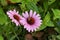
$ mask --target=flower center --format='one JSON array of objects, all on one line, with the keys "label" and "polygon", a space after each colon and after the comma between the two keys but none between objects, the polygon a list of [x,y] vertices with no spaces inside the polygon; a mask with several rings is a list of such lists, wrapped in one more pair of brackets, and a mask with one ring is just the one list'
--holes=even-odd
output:
[{"label": "flower center", "polygon": [[34,18],[30,17],[31,18],[27,18],[27,23],[31,25],[33,25],[35,22]]},{"label": "flower center", "polygon": [[18,22],[20,20],[19,16],[15,15],[13,16],[15,20],[16,19]]}]

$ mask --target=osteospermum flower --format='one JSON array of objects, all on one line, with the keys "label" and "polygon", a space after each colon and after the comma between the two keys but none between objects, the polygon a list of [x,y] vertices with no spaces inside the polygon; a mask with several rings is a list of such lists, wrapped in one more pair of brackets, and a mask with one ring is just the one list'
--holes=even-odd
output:
[{"label": "osteospermum flower", "polygon": [[21,24],[20,21],[22,17],[18,14],[18,10],[17,12],[14,8],[14,10],[7,11],[7,15],[11,18],[9,19],[12,19],[12,23],[13,21],[16,25],[17,26]]},{"label": "osteospermum flower", "polygon": [[41,18],[39,14],[36,14],[36,12],[33,12],[31,9],[29,13],[27,11],[24,13],[22,13],[23,17],[21,21],[20,22],[24,25],[24,29],[25,27],[27,31],[28,29],[28,32],[32,32],[37,30],[35,29],[37,29],[41,26],[42,22]]}]

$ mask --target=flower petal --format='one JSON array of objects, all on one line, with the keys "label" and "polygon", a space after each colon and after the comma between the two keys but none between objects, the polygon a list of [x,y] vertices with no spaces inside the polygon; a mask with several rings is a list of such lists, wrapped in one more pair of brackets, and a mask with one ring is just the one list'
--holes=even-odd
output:
[{"label": "flower petal", "polygon": [[31,9],[30,11],[30,16],[31,18],[33,13]]},{"label": "flower petal", "polygon": [[[10,17],[10,19],[12,19],[12,22],[14,22],[16,24],[16,26],[19,26],[21,23],[20,23],[21,18],[23,17],[18,14],[18,11],[16,12],[15,8],[14,10],[7,11],[7,15]],[[17,21],[17,19],[16,19],[17,17],[19,17],[19,20]],[[14,14],[16,18],[14,18]],[[21,18],[20,18],[21,17]]]}]

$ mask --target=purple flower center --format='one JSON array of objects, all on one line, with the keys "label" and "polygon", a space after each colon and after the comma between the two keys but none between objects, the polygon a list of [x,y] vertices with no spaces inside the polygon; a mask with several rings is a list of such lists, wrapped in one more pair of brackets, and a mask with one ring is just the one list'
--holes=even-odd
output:
[{"label": "purple flower center", "polygon": [[19,16],[15,15],[13,15],[14,19],[16,19],[18,22],[20,20]]},{"label": "purple flower center", "polygon": [[30,17],[28,19],[27,17],[27,22],[28,24],[33,25],[35,22],[34,18]]}]

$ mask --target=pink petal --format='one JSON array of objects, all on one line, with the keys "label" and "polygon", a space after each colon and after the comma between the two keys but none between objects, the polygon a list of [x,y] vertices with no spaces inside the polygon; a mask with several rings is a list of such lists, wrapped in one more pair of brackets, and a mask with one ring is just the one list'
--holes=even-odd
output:
[{"label": "pink petal", "polygon": [[28,17],[29,16],[27,11],[25,11],[26,16]]},{"label": "pink petal", "polygon": [[40,15],[39,14],[35,15],[39,17]]},{"label": "pink petal", "polygon": [[31,9],[30,12],[30,17],[32,17],[33,13]]},{"label": "pink petal", "polygon": [[7,11],[11,14],[14,14],[13,11],[9,10],[11,11]]},{"label": "pink petal", "polygon": [[16,26],[20,25],[18,21],[15,20],[14,22],[16,23]]},{"label": "pink petal", "polygon": [[[15,9],[13,11],[11,10],[7,12],[7,14],[10,18],[11,20],[12,18],[12,23],[13,21],[16,25],[17,26],[21,24],[22,23],[18,22],[16,19],[15,20],[13,16],[15,15],[19,16],[20,19],[22,19],[20,17],[22,17],[18,14],[18,10],[17,13]],[[20,21],[20,20],[19,20],[19,21]]]},{"label": "pink petal", "polygon": [[24,13],[22,13],[23,17],[26,18],[27,18],[27,15]]},{"label": "pink petal", "polygon": [[36,16],[36,12],[34,12],[33,16]]}]

